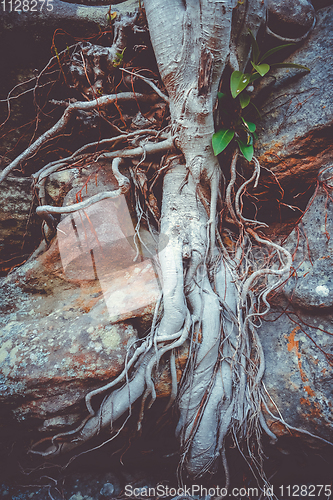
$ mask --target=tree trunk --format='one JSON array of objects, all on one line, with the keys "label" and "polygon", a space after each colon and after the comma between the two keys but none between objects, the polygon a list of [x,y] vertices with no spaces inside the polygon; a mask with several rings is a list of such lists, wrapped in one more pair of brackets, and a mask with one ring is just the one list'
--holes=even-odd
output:
[{"label": "tree trunk", "polygon": [[[192,319],[192,356],[191,365],[177,399],[180,416],[177,430],[181,443],[185,467],[192,476],[197,476],[210,469],[223,448],[225,435],[230,427],[232,416],[237,413],[232,395],[232,370],[230,344],[236,345],[235,325],[226,312],[221,325],[220,298],[213,290],[208,277],[208,268],[215,254],[215,219],[220,176],[220,167],[212,149],[211,141],[214,130],[213,110],[222,73],[227,64],[238,64],[232,48],[232,19],[238,1],[232,0],[221,1],[195,0],[165,2],[161,0],[146,0],[145,5],[150,34],[160,73],[169,95],[172,129],[176,139],[176,144],[183,154],[183,159],[179,158],[180,164],[167,174],[164,181],[161,232],[169,236],[169,244],[160,255],[163,279],[164,314],[159,333],[172,335],[181,328],[186,316],[186,307],[190,311]],[[224,295],[228,294],[228,305],[233,314],[237,314],[237,299],[233,275],[225,269],[222,277],[225,283]],[[206,185],[210,189],[210,207],[209,218],[199,198],[199,186]],[[240,393],[243,400],[246,383],[244,369],[240,375]],[[238,417],[244,420],[247,409],[242,408]],[[259,2],[254,2],[253,11],[260,9]]]},{"label": "tree trunk", "polygon": [[[255,315],[260,315],[258,302],[262,301],[267,306],[266,295],[275,285],[269,284],[261,290],[258,301],[251,289],[256,279],[267,274],[282,276],[290,264],[279,261],[276,270],[263,270],[258,267],[251,256],[250,234],[259,244],[267,244],[250,229],[245,230],[239,218],[241,236],[237,253],[231,258],[223,246],[216,248],[216,210],[220,189],[221,170],[211,144],[214,127],[213,111],[222,74],[227,65],[234,69],[245,68],[249,52],[248,27],[256,34],[264,17],[265,5],[259,0],[240,3],[232,0],[144,0],[151,39],[160,73],[169,96],[172,132],[179,154],[169,158],[169,169],[164,178],[160,232],[168,237],[168,243],[159,253],[163,294],[163,316],[158,326],[153,322],[151,333],[133,355],[123,373],[114,381],[87,396],[87,406],[91,414],[89,420],[78,429],[76,439],[63,444],[61,449],[69,450],[98,433],[100,428],[107,427],[124,413],[131,410],[131,404],[143,395],[140,425],[146,400],[151,395],[150,405],[156,397],[151,374],[161,356],[169,351],[173,386],[171,400],[175,399],[179,412],[179,420],[176,432],[181,444],[181,464],[193,478],[212,470],[217,458],[221,456],[228,480],[225,452],[225,436],[231,431],[235,440],[244,439],[251,457],[250,436],[259,437],[262,427],[273,437],[261,414],[261,393],[260,384],[264,369],[262,350],[251,321]],[[174,363],[174,350],[188,338],[190,339],[190,354],[181,384],[177,387]],[[95,415],[91,405],[91,398],[121,382],[125,384],[106,397]],[[60,449],[53,446],[43,454],[56,454]],[[128,370],[133,368],[132,377],[126,385]],[[272,248],[286,254],[284,250],[271,243]],[[221,202],[232,206],[229,197]],[[72,431],[54,439],[71,435]]]}]

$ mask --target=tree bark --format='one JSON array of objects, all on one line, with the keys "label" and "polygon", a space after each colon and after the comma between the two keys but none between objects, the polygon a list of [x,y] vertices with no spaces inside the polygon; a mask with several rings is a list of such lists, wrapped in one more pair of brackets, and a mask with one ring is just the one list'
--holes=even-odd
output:
[{"label": "tree bark", "polygon": [[[240,277],[241,263],[249,241],[248,235],[243,233],[239,257],[230,258],[225,250],[216,248],[216,209],[220,186],[221,168],[213,152],[211,141],[214,130],[213,112],[223,71],[229,65],[231,69],[244,68],[249,54],[248,27],[256,34],[264,17],[265,5],[261,0],[251,0],[241,3],[232,0],[144,0],[151,39],[161,77],[168,93],[171,118],[171,131],[180,154],[169,157],[169,169],[164,178],[160,232],[168,237],[168,244],[159,251],[163,294],[163,316],[157,328],[153,325],[151,333],[129,365],[133,368],[131,380],[106,397],[95,416],[89,403],[96,391],[87,397],[87,405],[92,416],[78,431],[77,441],[63,443],[63,449],[70,449],[87,440],[131,409],[131,405],[143,395],[139,423],[140,427],[146,399],[151,395],[151,404],[156,396],[151,374],[163,354],[171,350],[170,363],[174,355],[172,351],[190,337],[189,359],[179,388],[173,374],[173,392],[180,415],[176,432],[181,444],[181,464],[190,476],[197,477],[213,469],[217,458],[221,455],[228,484],[228,475],[225,457],[225,438],[231,430],[234,437],[248,440],[252,429],[257,436],[265,425],[261,413],[260,383],[263,372],[262,352],[259,341],[249,321],[256,312],[250,289],[262,271],[253,272],[252,278],[248,278],[248,267]],[[108,390],[114,386],[111,382],[99,391]],[[280,277],[285,270],[271,271]],[[264,302],[268,291],[260,293]],[[203,193],[209,198],[209,203],[204,202]],[[221,200],[231,207],[231,200]]]},{"label": "tree bark", "polygon": [[[159,331],[163,334],[167,332],[172,335],[185,320],[187,307],[192,315],[192,364],[177,400],[180,416],[177,432],[181,442],[184,465],[190,475],[197,476],[210,469],[223,448],[225,435],[229,429],[235,404],[232,398],[231,338],[236,346],[235,324],[225,312],[221,325],[220,298],[213,290],[208,277],[207,267],[210,257],[214,256],[216,207],[221,169],[212,149],[211,140],[214,130],[213,110],[222,73],[228,63],[232,65],[238,64],[232,44],[232,26],[234,11],[239,3],[235,0],[217,1],[174,0],[167,3],[162,0],[146,0],[145,5],[150,34],[160,73],[169,96],[172,127],[177,146],[183,154],[184,162],[166,175],[164,183],[161,231],[169,235],[169,244],[160,257],[162,267],[165,314]],[[235,314],[237,310],[237,297],[231,273],[225,271],[223,277],[230,310]],[[207,184],[210,189],[210,213],[208,217],[198,195],[199,184]],[[191,249],[184,282],[183,278],[184,270],[183,261],[185,245]],[[240,418],[244,419],[247,410],[238,404]],[[245,390],[245,371],[240,376],[241,387]],[[226,337],[230,340],[221,347]]]}]

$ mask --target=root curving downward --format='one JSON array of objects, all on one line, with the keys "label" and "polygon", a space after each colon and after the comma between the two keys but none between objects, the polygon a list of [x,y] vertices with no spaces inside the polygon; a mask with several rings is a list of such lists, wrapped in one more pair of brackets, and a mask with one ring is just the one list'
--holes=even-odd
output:
[{"label": "root curving downward", "polygon": [[[221,168],[212,151],[211,138],[214,131],[213,110],[220,78],[230,56],[230,39],[233,2],[224,2],[229,6],[226,13],[220,2],[177,2],[181,27],[174,25],[173,34],[183,45],[166,54],[165,45],[171,34],[164,29],[164,43],[156,36],[155,51],[169,98],[152,82],[135,71],[122,68],[122,74],[144,80],[154,91],[154,95],[145,95],[134,91],[95,96],[98,80],[91,86],[91,100],[71,102],[55,125],[36,140],[1,173],[0,181],[22,162],[36,154],[40,147],[63,131],[77,110],[98,111],[111,105],[128,102],[139,104],[160,99],[170,104],[170,121],[160,127],[125,132],[86,144],[67,157],[49,163],[32,176],[41,205],[36,211],[55,229],[53,215],[74,212],[106,197],[115,197],[133,188],[137,218],[137,234],[142,221],[150,231],[152,223],[167,240],[167,245],[161,245],[158,257],[162,280],[163,295],[156,305],[152,326],[148,336],[129,347],[124,368],[115,379],[86,395],[87,416],[77,428],[36,443],[30,452],[47,457],[74,450],[104,430],[116,437],[132,415],[132,405],[141,398],[141,408],[137,421],[138,430],[144,423],[145,411],[155,402],[159,363],[163,357],[170,363],[171,393],[167,409],[174,405],[179,416],[176,432],[180,442],[179,477],[185,471],[191,478],[214,472],[220,457],[225,471],[226,487],[229,483],[226,439],[230,436],[263,483],[267,484],[262,468],[261,433],[266,432],[272,440],[276,438],[266,424],[262,409],[267,407],[268,396],[262,383],[265,367],[264,353],[256,330],[260,324],[260,317],[269,311],[268,295],[288,277],[292,260],[289,252],[260,234],[260,222],[246,218],[243,214],[243,200],[247,190],[258,184],[260,172],[259,162],[254,158],[251,176],[237,185],[237,165],[238,155],[235,151],[229,166],[230,182],[226,188],[225,199],[221,200]],[[112,168],[119,185],[117,190],[99,194],[69,207],[55,207],[46,204],[45,181],[51,173],[61,169],[97,161],[102,158],[112,160]],[[219,220],[217,206],[221,201],[236,229],[229,233],[231,244],[227,249],[223,243],[223,236],[217,228],[223,226],[224,220]],[[163,175],[163,197],[160,218],[159,207],[154,211],[147,201],[157,178]],[[74,58],[78,85],[86,84],[85,75],[78,72],[81,61],[94,64],[94,47],[89,45],[79,56]],[[147,0],[147,12],[152,20],[157,16],[155,32],[160,32],[163,16],[156,14],[155,3],[164,13],[168,6],[161,0]],[[177,380],[176,361],[177,351],[188,340],[189,354],[180,382]],[[106,56],[111,65],[114,53],[124,50],[123,39],[115,37],[114,45],[109,49],[95,50],[97,58]],[[129,166],[130,180],[118,171],[122,158],[140,157],[139,164]],[[145,158],[165,154],[151,176]],[[202,66],[203,56],[213,61],[214,54],[216,65],[208,75]],[[193,28],[200,13],[202,35]],[[205,84],[198,88],[196,70]],[[186,30],[182,42],[178,36],[182,29]]]}]

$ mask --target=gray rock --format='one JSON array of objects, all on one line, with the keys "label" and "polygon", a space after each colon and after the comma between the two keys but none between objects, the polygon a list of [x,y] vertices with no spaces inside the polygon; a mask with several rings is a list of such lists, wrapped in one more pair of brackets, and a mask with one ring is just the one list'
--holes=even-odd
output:
[{"label": "gray rock", "polygon": [[[0,402],[11,407],[19,421],[28,418],[49,420],[45,424],[45,429],[65,426],[69,419],[73,424],[73,418],[67,416],[74,413],[75,418],[82,418],[82,407],[77,406],[91,389],[98,387],[118,374],[123,368],[128,342],[137,338],[137,333],[133,325],[127,322],[112,325],[99,281],[68,280],[64,274],[57,243],[56,241],[39,259],[27,263],[0,281],[1,294],[0,337]],[[64,421],[51,419],[60,415],[67,415]]]},{"label": "gray rock", "polygon": [[[266,367],[264,379],[265,386],[271,399],[270,410],[275,416],[280,413],[287,424],[295,428],[293,434],[315,447],[319,447],[323,444],[320,439],[314,439],[309,433],[332,442],[333,434],[333,314],[327,314],[321,316],[312,314],[307,311],[296,309],[280,296],[273,304],[270,313],[263,321],[259,332],[265,355],[265,363]],[[266,418],[272,431],[278,436],[288,435],[290,430],[268,414]]]},{"label": "gray rock", "polygon": [[294,39],[304,36],[309,30],[313,24],[315,18],[314,7],[308,0],[295,0],[291,2],[288,0],[267,0],[268,16],[268,27],[276,34],[280,36]]},{"label": "gray rock", "polygon": [[[43,419],[42,431],[57,430],[73,424],[82,418],[83,400],[86,394],[118,375],[123,368],[128,343],[137,338],[137,327],[143,333],[149,328],[160,289],[150,254],[145,256],[143,251],[136,261],[136,248],[133,242],[134,228],[126,198],[122,195],[116,199],[103,200],[78,213],[63,217],[58,225],[57,236],[45,252],[29,261],[0,282],[0,402],[13,408],[17,420]],[[47,198],[58,204],[70,205],[76,202],[79,194],[84,199],[106,190],[111,191],[119,187],[108,164],[102,162],[93,169],[82,169],[80,176],[76,169],[52,174],[46,185]],[[147,236],[143,231],[147,250],[156,251]],[[6,199],[14,190],[10,179]],[[21,193],[22,204],[28,197],[26,193]],[[6,203],[13,212],[13,204]],[[29,211],[25,204],[22,210]]]},{"label": "gray rock", "polygon": [[25,260],[35,247],[38,242],[39,230],[39,222],[34,214],[29,215],[32,203],[31,190],[31,180],[26,178],[18,177],[8,177],[3,183],[1,187],[0,206],[0,252],[1,270],[8,272],[11,268]]},{"label": "gray rock", "polygon": [[[333,167],[323,169],[319,176],[319,184],[302,220],[288,238],[284,246],[293,254],[293,272],[280,294],[274,298],[270,312],[264,319],[259,332],[266,358],[265,384],[272,399],[271,410],[276,416],[278,407],[285,421],[292,426],[331,441],[333,437],[333,289],[332,251],[333,219],[332,187]],[[269,415],[268,420],[273,431],[280,435],[289,431]],[[319,441],[312,440],[312,445],[318,445]],[[305,438],[310,436],[304,433]]]},{"label": "gray rock", "polygon": [[271,170],[277,177],[289,196],[304,192],[315,179],[320,168],[330,163],[332,157],[333,93],[333,65],[332,54],[333,32],[333,7],[329,7],[317,12],[317,24],[309,37],[285,62],[297,63],[309,67],[311,72],[293,69],[280,69],[273,73],[274,79],[268,77],[263,80],[260,95],[260,100],[255,101],[262,111],[262,119],[258,124],[259,141],[256,145],[256,152],[262,165]]},{"label": "gray rock", "polygon": [[[71,425],[82,418],[83,400],[87,393],[118,375],[123,368],[128,343],[137,338],[137,327],[144,331],[149,328],[160,288],[150,255],[145,259],[141,254],[135,262],[136,249],[133,243],[134,228],[124,195],[116,199],[103,200],[78,213],[63,217],[58,226],[57,236],[46,251],[37,258],[33,258],[0,282],[0,326],[0,402],[13,408],[17,420],[34,419],[45,419],[39,430],[46,431],[58,429]],[[58,204],[68,189],[71,189],[63,201],[65,205],[75,203],[77,195],[81,190],[83,199],[105,190],[111,191],[119,187],[107,165],[96,165],[96,170],[85,171],[78,177],[76,170],[53,173],[46,186],[47,196]]]},{"label": "gray rock", "polygon": [[291,233],[286,242],[285,246],[294,257],[293,265],[294,271],[284,288],[286,296],[295,306],[310,310],[315,309],[329,309],[333,307],[333,237],[333,204],[332,200],[333,184],[333,167],[327,167],[320,172],[319,183],[299,226]]}]

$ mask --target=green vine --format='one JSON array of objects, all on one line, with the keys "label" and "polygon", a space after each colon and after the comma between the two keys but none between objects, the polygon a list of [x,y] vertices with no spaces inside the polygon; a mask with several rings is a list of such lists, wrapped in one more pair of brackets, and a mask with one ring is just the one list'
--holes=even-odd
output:
[{"label": "green vine", "polygon": [[[256,124],[245,119],[243,115],[243,111],[250,103],[261,116],[255,105],[251,101],[251,95],[245,89],[259,79],[265,77],[272,68],[296,68],[310,71],[309,67],[293,63],[277,63],[267,64],[265,61],[276,52],[294,44],[291,43],[278,46],[269,50],[262,55],[257,42],[250,29],[248,34],[251,38],[252,51],[251,56],[251,63],[252,67],[251,72],[234,71],[231,75],[230,80],[230,93],[218,92],[219,108],[221,112],[221,124],[223,127],[213,134],[212,140],[212,144],[215,156],[221,153],[233,140],[237,142],[239,148],[246,160],[251,161],[254,153],[254,140],[257,139],[256,128]],[[226,122],[229,126],[225,127]]]}]

